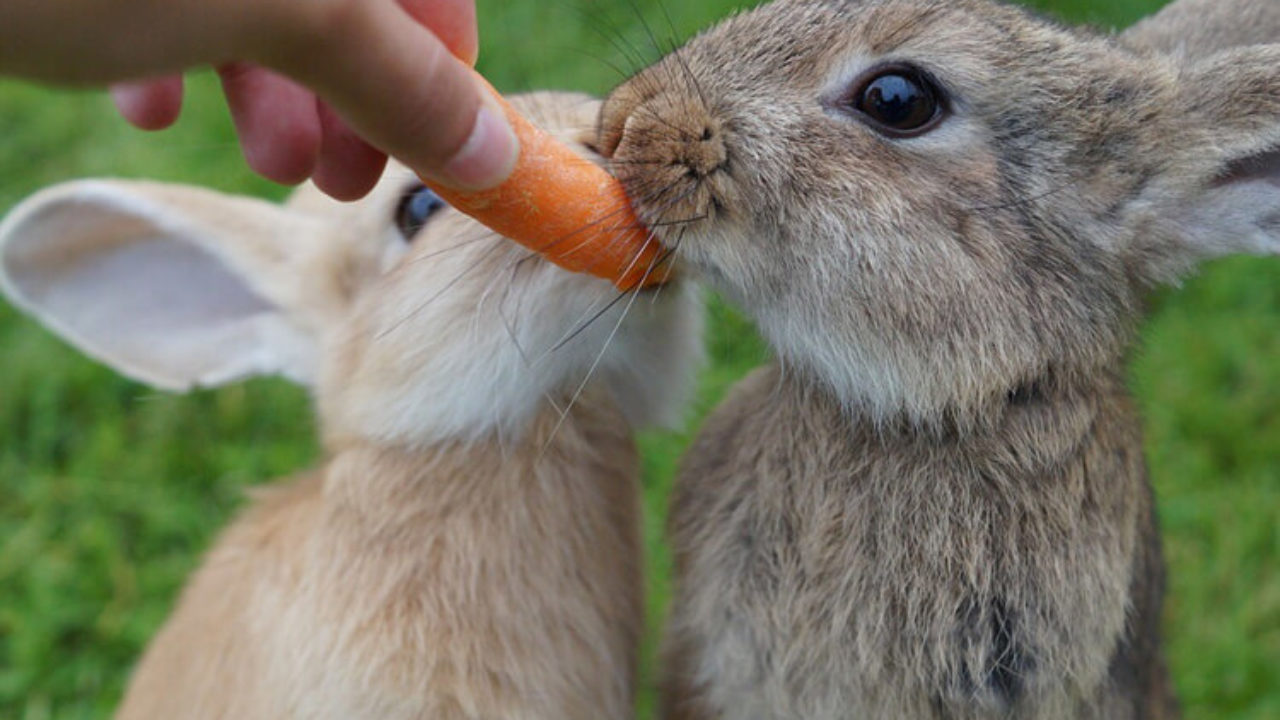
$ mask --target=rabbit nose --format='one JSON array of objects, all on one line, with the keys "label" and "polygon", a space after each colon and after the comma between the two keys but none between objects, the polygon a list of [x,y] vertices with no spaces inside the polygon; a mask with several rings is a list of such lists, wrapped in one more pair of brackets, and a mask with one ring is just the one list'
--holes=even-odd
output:
[{"label": "rabbit nose", "polygon": [[729,125],[734,119],[712,111],[705,94],[692,87],[660,87],[640,76],[615,90],[601,110],[598,143],[601,153],[608,158],[608,168],[621,182],[643,221],[679,228],[682,235],[696,224],[731,214],[739,198],[731,171],[734,136]]},{"label": "rabbit nose", "polygon": [[629,86],[622,86],[606,103],[601,113],[599,145],[601,153],[608,158],[625,162],[640,160],[646,163],[684,168],[686,173],[701,180],[724,167],[729,157],[720,123],[706,111],[698,99],[675,93],[663,93],[647,96],[640,95]]},{"label": "rabbit nose", "polygon": [[683,145],[682,163],[696,175],[701,178],[709,175],[723,167],[727,158],[727,154],[722,133],[708,121],[694,139],[689,139]]}]

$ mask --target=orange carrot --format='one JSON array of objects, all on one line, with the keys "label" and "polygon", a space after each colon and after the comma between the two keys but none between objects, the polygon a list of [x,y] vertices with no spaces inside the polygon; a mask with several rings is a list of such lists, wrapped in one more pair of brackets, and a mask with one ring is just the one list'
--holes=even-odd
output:
[{"label": "orange carrot", "polygon": [[659,284],[668,279],[663,247],[639,221],[620,183],[603,169],[579,155],[515,111],[498,93],[494,92],[521,144],[514,172],[503,184],[485,191],[461,191],[425,181],[443,200],[491,229],[539,253],[548,260],[571,271],[586,273],[611,280],[622,291]]}]

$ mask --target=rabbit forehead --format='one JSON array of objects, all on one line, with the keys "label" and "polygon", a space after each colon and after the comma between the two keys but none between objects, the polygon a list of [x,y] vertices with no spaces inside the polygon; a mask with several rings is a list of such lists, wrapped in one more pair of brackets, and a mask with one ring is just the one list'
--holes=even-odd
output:
[{"label": "rabbit forehead", "polygon": [[718,62],[713,66],[725,74],[747,72],[760,79],[773,75],[795,81],[797,72],[825,73],[843,56],[855,51],[871,55],[885,55],[902,50],[926,48],[968,62],[995,60],[1038,44],[1069,38],[1067,31],[1036,19],[1020,8],[984,0],[870,0],[863,2],[843,0],[781,0],[733,16],[698,35],[684,50]]},{"label": "rabbit forehead", "polygon": [[[814,99],[852,81],[873,66],[898,60],[928,70],[960,104],[972,101],[985,106],[1005,102],[1051,107],[1044,100],[1072,95],[1091,78],[1113,82],[1122,78],[1160,75],[1163,61],[1154,57],[1135,58],[1130,51],[1118,47],[1113,38],[1049,22],[1019,7],[983,0],[870,0],[863,2],[840,0],[782,0],[736,15],[698,35],[675,55],[678,62],[666,61],[643,73],[642,81],[666,92],[711,93],[710,104],[773,100],[770,113],[787,113],[786,100],[797,113],[814,109]],[[1058,103],[1058,110],[1068,112],[1071,105]]]}]

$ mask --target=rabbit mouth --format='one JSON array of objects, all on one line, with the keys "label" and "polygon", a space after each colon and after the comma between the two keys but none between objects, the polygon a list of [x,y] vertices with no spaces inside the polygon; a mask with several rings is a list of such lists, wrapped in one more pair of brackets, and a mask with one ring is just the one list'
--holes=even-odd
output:
[{"label": "rabbit mouth", "polygon": [[705,263],[694,257],[701,254],[693,251],[699,244],[698,239],[711,233],[727,213],[725,201],[714,176],[703,176],[689,171],[683,165],[655,168],[621,161],[612,163],[610,169],[621,182],[631,200],[638,218],[664,248],[663,261],[673,267],[672,277],[679,276],[679,266],[691,263],[701,275],[708,273]]}]

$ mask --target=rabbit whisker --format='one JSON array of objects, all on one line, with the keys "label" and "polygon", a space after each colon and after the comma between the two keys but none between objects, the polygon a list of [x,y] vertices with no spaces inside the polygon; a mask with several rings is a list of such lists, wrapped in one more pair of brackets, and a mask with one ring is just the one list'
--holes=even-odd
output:
[{"label": "rabbit whisker", "polygon": [[562,348],[583,332],[597,320],[618,304],[623,299],[628,297],[630,291],[626,293],[619,293],[615,295],[606,303],[604,307],[595,312],[593,307],[589,309],[590,317],[579,323],[575,323],[573,328],[560,339],[547,351],[546,355],[556,352]]},{"label": "rabbit whisker", "polygon": [[704,213],[687,218],[679,219],[666,220],[648,223],[648,227],[652,228],[657,227],[686,226],[705,220],[710,217],[709,214]]},{"label": "rabbit whisker", "polygon": [[[597,22],[601,18],[592,16],[581,8],[580,13],[585,17],[591,30],[610,44],[617,53],[623,56],[626,62],[632,66],[632,71],[626,71],[610,62],[599,59],[614,69],[624,78],[634,75],[636,69],[651,64],[638,49],[625,36],[623,32],[618,26],[604,22]],[[623,47],[624,42],[628,47]]]},{"label": "rabbit whisker", "polygon": [[611,70],[622,80],[630,77],[631,73],[620,66],[616,63],[596,53],[583,48],[570,48],[569,51],[607,67]]},{"label": "rabbit whisker", "polygon": [[1008,209],[1026,205],[1030,205],[1056,194],[1065,191],[1071,187],[1068,185],[1063,185],[1035,195],[1017,198],[1005,203],[987,205],[971,206],[963,209],[968,212],[979,212],[991,210],[997,210]]},{"label": "rabbit whisker", "polygon": [[653,51],[657,53],[657,58],[661,58],[670,51],[662,47],[658,42],[651,26],[636,0],[625,0],[625,3],[632,13],[641,29],[643,30],[649,41]]},{"label": "rabbit whisker", "polygon": [[[543,252],[555,249],[562,243],[589,230],[598,228],[611,220],[615,220],[628,213],[627,209],[623,208],[611,212],[549,243],[542,248]],[[638,229],[633,223],[623,223],[602,228],[607,231],[617,231]],[[563,253],[569,255],[594,242],[595,238],[586,238],[576,246]],[[657,200],[662,192],[669,191],[669,187],[650,197],[645,197],[640,200],[647,203]],[[622,240],[616,238],[610,242],[619,242]]]},{"label": "rabbit whisker", "polygon": [[[612,343],[630,312],[636,300],[641,294],[644,282],[656,266],[656,262],[651,261],[643,277],[637,287],[626,294],[628,301],[585,375],[571,396],[563,412],[560,416],[541,452],[545,453],[563,425],[578,400],[595,373]],[[646,244],[655,241],[655,236],[651,235]]]},{"label": "rabbit whisker", "polygon": [[[674,259],[678,253],[681,244],[688,229],[687,225],[680,228],[675,238],[657,259],[655,264],[661,264],[665,262],[669,259]],[[656,305],[666,285],[665,283],[655,288],[650,301],[651,305]]]},{"label": "rabbit whisker", "polygon": [[[506,331],[516,346],[526,367],[531,367],[565,346],[616,305],[627,293],[620,293],[597,310],[595,301],[583,312],[579,319],[571,324],[571,328],[546,351],[535,359],[531,358],[524,347],[519,343],[515,330],[515,324],[505,310],[506,302],[510,295],[512,283],[508,283],[502,298],[499,302],[499,310]],[[513,263],[512,274],[513,281],[521,266],[538,258],[537,253],[531,253]],[[655,236],[651,233],[642,248],[634,254],[631,262],[626,269],[626,273],[631,270],[649,243],[655,240]],[[645,278],[652,272],[653,267],[670,255],[669,251],[665,251],[646,273]],[[643,225],[627,225],[611,229],[642,229]],[[689,220],[662,222],[658,225],[676,224],[693,221]],[[677,198],[674,202],[679,202],[683,198]]]},{"label": "rabbit whisker", "polygon": [[665,3],[659,2],[657,3],[665,18],[671,33],[670,39],[671,45],[671,54],[684,72],[688,85],[692,87],[704,110],[710,110],[710,105],[699,81],[689,65],[687,59],[679,51],[678,47],[680,43],[676,37],[677,33]]},{"label": "rabbit whisker", "polygon": [[[658,52],[660,56],[674,56],[677,63],[684,72],[683,82],[687,87],[691,87],[700,98],[704,109],[708,105],[700,85],[692,73],[691,69],[680,55],[677,48],[678,42],[675,37],[676,33],[672,19],[665,5],[659,0],[657,4],[665,19],[671,34],[669,46],[664,48],[657,38],[650,24],[640,11],[636,3],[632,0],[629,4],[634,10],[639,23],[647,35],[654,50]],[[668,80],[674,85],[679,84],[677,74],[674,70],[667,70]],[[665,64],[659,66],[666,70]]]},{"label": "rabbit whisker", "polygon": [[482,241],[490,237],[486,234],[480,232],[476,237],[462,241],[453,245],[428,252],[413,258],[406,263],[411,265],[425,260],[437,257]]},{"label": "rabbit whisker", "polygon": [[443,296],[459,282],[481,265],[502,246],[502,243],[496,242],[470,265],[459,273],[442,288],[422,302],[419,306],[389,326],[376,334],[375,339],[380,340],[401,327],[415,317],[436,300]]},{"label": "rabbit whisker", "polygon": [[[621,300],[633,291],[642,289],[645,282],[655,267],[661,263],[669,253],[665,251],[656,258],[650,262],[650,266],[642,277],[636,288],[630,288],[617,294],[598,311],[594,310],[594,304],[582,315],[585,319],[574,323],[574,328],[556,342],[545,354],[548,355],[559,350],[579,335],[616,305]],[[650,232],[643,246],[634,253],[632,259],[624,271],[624,274],[629,273],[644,252],[652,242],[656,241],[656,235]]]},{"label": "rabbit whisker", "polygon": [[[531,368],[533,364],[525,348],[520,342],[515,330],[515,326],[511,318],[506,311],[506,302],[510,299],[512,290],[518,280],[520,272],[527,262],[538,259],[536,254],[530,253],[512,264],[510,277],[507,282],[503,283],[502,294],[498,302],[498,313],[507,334],[517,351],[523,364],[527,368]],[[489,283],[491,288],[499,275],[495,274],[494,279]],[[491,290],[486,289],[485,298]]]},{"label": "rabbit whisker", "polygon": [[[634,253],[631,261],[624,270],[623,275],[629,274],[645,250],[649,247],[650,243],[658,241],[655,231],[650,230],[644,244]],[[696,184],[656,210],[657,215],[661,215],[675,205],[688,199],[700,186]],[[659,258],[654,258],[646,270],[644,275],[637,283],[636,288],[627,288],[628,291],[643,288],[645,282],[659,263]],[[672,188],[668,187],[667,192]]]}]

